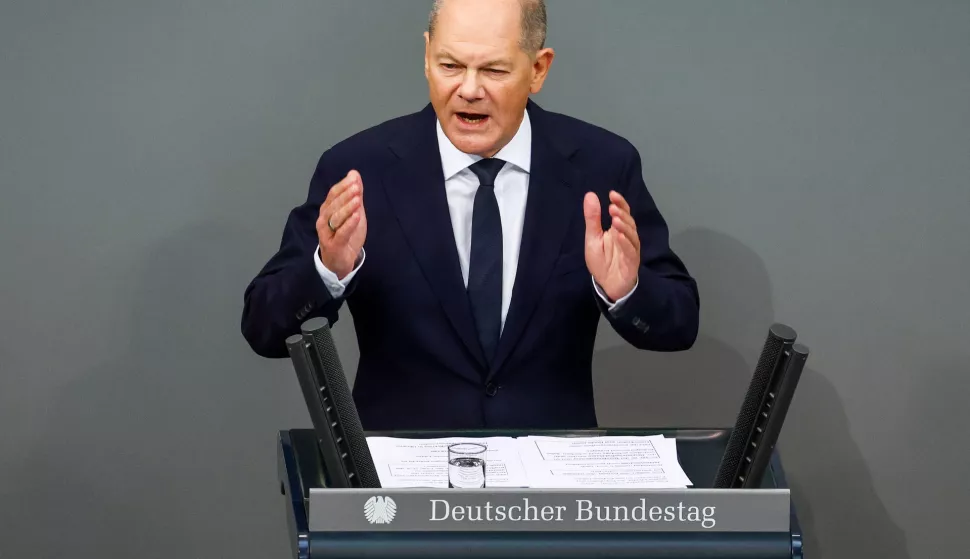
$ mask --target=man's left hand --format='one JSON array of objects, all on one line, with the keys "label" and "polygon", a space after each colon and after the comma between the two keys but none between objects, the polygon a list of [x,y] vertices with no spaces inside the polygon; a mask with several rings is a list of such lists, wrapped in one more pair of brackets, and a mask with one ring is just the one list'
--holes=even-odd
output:
[{"label": "man's left hand", "polygon": [[593,278],[610,300],[615,302],[630,293],[636,285],[640,263],[640,242],[635,223],[628,204],[618,192],[611,191],[609,195],[610,202],[609,211],[612,218],[611,227],[604,232],[601,223],[601,205],[595,193],[589,192],[584,199],[584,212],[586,224],[585,255],[587,266]]}]

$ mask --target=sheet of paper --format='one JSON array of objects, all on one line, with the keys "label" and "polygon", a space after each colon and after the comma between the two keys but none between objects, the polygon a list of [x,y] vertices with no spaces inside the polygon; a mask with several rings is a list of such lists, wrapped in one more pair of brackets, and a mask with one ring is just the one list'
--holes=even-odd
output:
[{"label": "sheet of paper", "polygon": [[640,437],[632,436],[606,437],[523,437],[518,439],[520,458],[527,473],[529,486],[539,488],[682,488],[692,484],[677,461],[676,440],[657,435]]},{"label": "sheet of paper", "polygon": [[527,487],[528,479],[519,457],[517,440],[508,437],[411,439],[384,437],[368,437],[368,442],[382,486],[395,488],[412,487],[448,488],[447,446],[459,442],[477,442],[487,444],[486,464],[486,486],[491,487]]}]

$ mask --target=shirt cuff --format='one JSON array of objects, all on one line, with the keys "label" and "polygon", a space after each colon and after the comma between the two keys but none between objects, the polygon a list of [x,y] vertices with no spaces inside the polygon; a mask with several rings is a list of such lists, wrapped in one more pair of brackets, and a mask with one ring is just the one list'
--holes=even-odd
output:
[{"label": "shirt cuff", "polygon": [[611,302],[597,282],[591,277],[595,291],[608,306],[608,310],[612,312],[618,310],[632,295],[636,289],[639,283],[639,279],[637,276],[637,280],[633,288],[625,295],[615,302]]},{"label": "shirt cuff", "polygon": [[362,265],[365,258],[365,250],[362,248],[355,267],[343,280],[338,279],[335,273],[325,267],[320,258],[320,246],[318,245],[314,251],[314,261],[316,270],[333,298],[338,298],[342,296],[345,290]]}]

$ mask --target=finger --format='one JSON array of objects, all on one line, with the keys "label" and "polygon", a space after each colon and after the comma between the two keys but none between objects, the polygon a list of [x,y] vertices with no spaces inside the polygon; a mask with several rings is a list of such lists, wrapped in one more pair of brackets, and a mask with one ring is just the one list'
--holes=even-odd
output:
[{"label": "finger", "polygon": [[610,191],[609,198],[611,202],[617,205],[627,213],[633,213],[629,205],[625,199],[621,194],[614,190]]},{"label": "finger", "polygon": [[322,216],[326,220],[328,228],[334,230],[338,229],[346,219],[355,209],[363,204],[362,197],[362,191],[363,187],[360,182],[352,182],[342,187],[342,192],[339,196],[324,203],[321,208]]},{"label": "finger", "polygon": [[638,236],[636,230],[631,226],[621,219],[614,218],[612,225],[612,229],[618,232],[616,241],[622,244],[627,243],[631,249],[638,250],[640,245]]},{"label": "finger", "polygon": [[351,214],[337,230],[333,238],[333,243],[338,246],[348,244],[352,235],[353,235],[359,225],[362,218],[362,208]]},{"label": "finger", "polygon": [[612,246],[617,249],[623,256],[623,258],[628,259],[631,266],[638,264],[638,253],[628,237],[614,230],[612,233],[614,233]]},{"label": "finger", "polygon": [[350,196],[346,203],[336,209],[328,218],[328,225],[333,229],[337,231],[341,229],[345,222],[356,210],[362,206],[361,196],[355,194]]},{"label": "finger", "polygon": [[[337,197],[324,205],[324,212],[328,218],[335,215],[340,209],[352,203],[355,199],[360,198],[362,187],[358,184],[351,184]],[[332,222],[335,228],[340,225],[335,217]]]},{"label": "finger", "polygon": [[342,195],[349,187],[355,184],[360,184],[362,187],[362,181],[359,174],[356,170],[350,170],[347,174],[341,181],[332,186],[321,208],[328,203]]},{"label": "finger", "polygon": [[585,195],[583,205],[587,236],[592,235],[598,236],[603,234],[602,228],[600,203],[595,193],[590,192]]},{"label": "finger", "polygon": [[614,204],[611,204],[609,208],[609,212],[613,219],[620,219],[635,230],[636,228],[636,224],[633,217],[629,212]]},{"label": "finger", "polygon": [[619,192],[614,190],[610,192],[609,196],[611,203],[619,208],[623,214],[630,216],[630,223],[635,226],[635,222],[632,217],[632,210],[629,204]]}]

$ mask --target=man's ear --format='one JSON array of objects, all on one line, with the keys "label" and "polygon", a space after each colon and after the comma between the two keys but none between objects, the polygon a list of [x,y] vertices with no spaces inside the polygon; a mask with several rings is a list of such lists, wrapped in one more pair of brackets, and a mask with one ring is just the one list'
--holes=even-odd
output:
[{"label": "man's ear", "polygon": [[552,64],[555,54],[554,50],[550,48],[545,48],[537,51],[533,64],[533,77],[530,86],[530,90],[532,94],[537,94],[542,89],[544,82],[548,75],[549,70]]},{"label": "man's ear", "polygon": [[429,32],[425,31],[423,35],[425,42],[424,72],[427,79],[429,78],[430,68],[430,37]]}]

